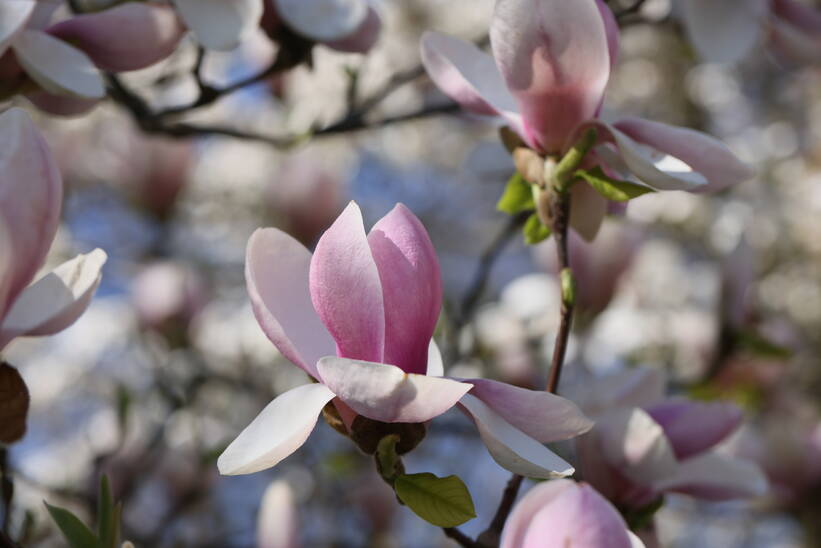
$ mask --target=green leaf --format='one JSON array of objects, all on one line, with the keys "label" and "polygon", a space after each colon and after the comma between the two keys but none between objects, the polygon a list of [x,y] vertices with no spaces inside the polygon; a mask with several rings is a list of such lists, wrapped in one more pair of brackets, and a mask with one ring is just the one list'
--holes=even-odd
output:
[{"label": "green leaf", "polygon": [[769,340],[752,330],[746,330],[738,333],[738,343],[745,349],[754,354],[765,358],[782,359],[788,359],[793,355],[790,349],[777,344]]},{"label": "green leaf", "polygon": [[539,218],[537,213],[533,213],[526,221],[523,230],[525,243],[528,245],[534,245],[548,238],[551,234],[551,228],[543,224]]},{"label": "green leaf", "polygon": [[83,522],[68,510],[45,503],[48,511],[68,542],[71,548],[98,548],[98,539]]},{"label": "green leaf", "polygon": [[575,176],[583,179],[588,183],[601,195],[610,200],[620,202],[624,202],[650,192],[655,192],[652,188],[626,181],[614,179],[606,175],[602,169],[597,166],[590,170],[579,170],[575,172]]},{"label": "green leaf", "polygon": [[535,205],[531,186],[519,172],[515,172],[508,181],[503,194],[496,206],[499,211],[514,215],[523,211],[531,210],[535,209]]},{"label": "green leaf", "polygon": [[454,475],[440,478],[430,473],[421,473],[417,474],[401,475],[396,478],[394,485],[398,498],[421,518],[438,527],[454,527],[476,517],[475,509],[470,493],[461,479]]},{"label": "green leaf", "polygon": [[119,534],[119,527],[116,510],[110,488],[108,477],[104,474],[101,478],[98,498],[97,517],[97,526],[100,548],[116,548]]}]

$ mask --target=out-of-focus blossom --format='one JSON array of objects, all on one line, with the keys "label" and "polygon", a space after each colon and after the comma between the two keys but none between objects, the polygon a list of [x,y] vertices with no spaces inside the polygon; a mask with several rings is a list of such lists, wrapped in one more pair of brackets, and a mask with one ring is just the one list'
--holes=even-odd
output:
[{"label": "out-of-focus blossom", "polygon": [[821,62],[821,11],[797,0],[728,0],[717,2],[710,0],[682,0],[685,26],[692,43],[700,55],[709,62],[732,63],[743,59],[762,38],[766,37],[768,44],[782,58],[795,62],[816,64]]},{"label": "out-of-focus blossom", "polygon": [[642,541],[628,529],[627,524],[613,505],[588,484],[563,479],[541,483],[529,491],[515,506],[504,527],[500,548],[543,548],[562,547],[585,548],[644,548]]},{"label": "out-of-focus blossom", "polygon": [[710,500],[724,500],[762,495],[767,491],[767,482],[760,469],[752,462],[724,455],[712,449],[738,428],[742,419],[741,410],[730,403],[693,401],[682,398],[664,398],[665,379],[658,370],[635,369],[587,380],[573,392],[580,407],[597,420],[593,430],[576,441],[582,476],[615,504],[629,508],[640,508],[651,503],[664,492],[676,492]]},{"label": "out-of-focus blossom", "polygon": [[195,270],[182,264],[169,261],[161,261],[146,266],[135,279],[132,289],[132,297],[137,314],[142,325],[158,328],[172,321],[178,321],[185,325],[203,308],[207,301],[207,291],[204,283]]},{"label": "out-of-focus blossom", "polygon": [[274,399],[217,460],[222,474],[250,473],[273,466],[304,444],[324,406],[333,400],[348,428],[356,414],[385,423],[425,423],[457,404],[473,419],[491,454],[502,466],[525,476],[552,477],[572,474],[572,467],[540,443],[571,438],[590,429],[590,422],[571,401],[540,391],[531,391],[484,379],[458,380],[444,377],[441,357],[431,339],[440,311],[442,294],[439,264],[426,231],[417,218],[400,203],[366,234],[358,206],[352,202],[320,239],[313,255],[292,237],[276,229],[259,229],[249,241],[245,273],[252,305],[262,329],[282,354],[319,382],[294,388]]},{"label": "out-of-focus blossom", "polygon": [[[0,63],[5,67],[0,76],[0,93],[7,95],[23,90],[39,108],[55,114],[72,115],[86,111],[105,95],[105,87],[99,70],[126,71],[144,68],[158,62],[173,52],[183,35],[183,30],[171,8],[160,4],[131,2],[97,13],[77,16],[49,27],[48,23],[58,3],[29,0],[4,0],[0,5]],[[25,90],[28,78],[40,88],[34,91]]]},{"label": "out-of-focus blossom", "polygon": [[299,152],[284,160],[277,172],[276,178],[272,180],[267,190],[267,195],[271,208],[277,216],[282,217],[282,228],[301,242],[307,245],[313,244],[325,228],[330,225],[344,206],[340,176],[334,174],[317,163],[316,152]]},{"label": "out-of-focus blossom", "polygon": [[379,35],[381,24],[379,16],[366,0],[175,0],[175,4],[183,19],[201,44],[209,49],[226,50],[232,49],[252,34],[261,23],[267,32],[274,33],[279,26],[283,24],[296,33],[308,39],[341,51],[363,53],[372,47]]},{"label": "out-of-focus blossom", "polygon": [[102,267],[107,255],[99,249],[66,262],[32,284],[32,280],[43,263],[57,230],[62,199],[62,180],[45,141],[26,113],[14,107],[0,115],[0,350],[17,336],[37,336],[54,334],[71,325],[86,309],[100,281]]},{"label": "out-of-focus blossom", "polygon": [[299,520],[294,493],[288,482],[284,480],[274,480],[268,487],[263,496],[257,520],[257,548],[297,548],[301,545],[298,541],[299,531]]},{"label": "out-of-focus blossom", "polygon": [[[576,296],[576,305],[579,311],[587,315],[590,320],[607,307],[614,295],[621,279],[630,266],[642,241],[642,235],[639,231],[613,223],[605,223],[601,231],[594,242],[587,242],[574,234],[570,234],[568,243],[570,263],[578,289]],[[533,249],[536,260],[551,272],[557,271],[555,243],[553,239]]]},{"label": "out-of-focus blossom", "polygon": [[[493,58],[471,44],[434,32],[427,33],[422,40],[422,56],[426,69],[439,88],[472,113],[499,117],[516,132],[526,145],[540,154],[560,155],[576,142],[586,127],[597,129],[598,142],[591,155],[591,163],[603,164],[609,172],[623,178],[635,177],[640,183],[657,190],[716,191],[750,178],[752,174],[722,143],[706,135],[692,130],[631,117],[611,124],[598,119],[611,69],[617,55],[618,29],[613,14],[601,0],[499,0],[496,4],[490,32]],[[608,208],[608,201],[586,184],[575,184],[571,225],[588,240],[594,237]]]}]

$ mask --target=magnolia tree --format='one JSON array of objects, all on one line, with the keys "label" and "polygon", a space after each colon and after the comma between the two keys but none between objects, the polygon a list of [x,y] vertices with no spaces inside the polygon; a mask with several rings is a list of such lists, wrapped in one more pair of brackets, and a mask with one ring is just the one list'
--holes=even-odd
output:
[{"label": "magnolia tree", "polygon": [[[731,106],[742,78],[802,78],[817,122],[821,7],[799,0],[711,1],[497,0],[477,6],[359,0],[0,0],[0,458],[3,546],[296,546],[633,547],[667,545],[664,523],[677,523],[684,539],[699,529],[681,508],[730,508],[744,519],[763,509],[803,519],[811,543],[818,532],[818,465],[820,420],[806,392],[792,391],[791,378],[818,378],[805,370],[821,323],[821,289],[780,272],[778,256],[761,251],[780,242],[774,220],[791,214],[761,182],[766,165],[743,138],[724,141],[701,130],[745,123]],[[488,148],[473,155],[474,164],[435,177],[483,184],[497,212],[466,196],[481,185],[391,185],[395,173],[373,175],[358,149],[402,163],[434,163],[480,143]],[[701,116],[670,116],[659,74],[635,58],[647,42],[676,45],[665,54],[694,98],[683,109]],[[758,135],[786,161],[814,142],[816,157],[782,167],[793,183],[817,168],[818,132],[803,141],[783,122]],[[814,187],[802,183],[787,194],[816,204],[812,221],[792,223],[790,254],[817,255],[817,169]],[[752,297],[764,261],[781,283],[760,282],[762,295],[782,295],[798,313],[778,315]],[[503,289],[492,273],[517,243],[522,275]],[[10,345],[19,338],[53,335],[73,325],[90,306],[88,316],[49,343]],[[484,249],[485,227],[507,216],[503,231]],[[39,275],[47,261],[76,251],[87,251]],[[765,110],[771,92],[758,90],[757,108]],[[44,426],[62,412],[58,423],[71,437]],[[694,501],[732,501],[732,506],[696,506]],[[60,411],[58,400],[93,411]],[[88,396],[91,385],[107,393],[108,400]],[[359,172],[342,186],[357,155]],[[769,204],[756,223],[754,203]],[[720,545],[694,536],[693,546]]]}]

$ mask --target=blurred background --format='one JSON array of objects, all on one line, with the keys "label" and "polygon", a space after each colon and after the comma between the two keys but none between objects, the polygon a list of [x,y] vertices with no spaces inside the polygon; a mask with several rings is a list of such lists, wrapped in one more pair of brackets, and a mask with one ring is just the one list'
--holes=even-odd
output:
[{"label": "blurred background", "polygon": [[[247,476],[219,477],[215,462],[221,451],[275,395],[304,382],[304,374],[284,359],[263,335],[251,313],[243,277],[245,243],[255,228],[276,225],[311,246],[351,198],[359,202],[369,226],[400,201],[412,209],[428,228],[441,261],[447,298],[437,335],[452,375],[481,375],[527,386],[542,386],[560,309],[551,242],[528,248],[495,203],[514,168],[490,124],[455,111],[419,69],[418,38],[428,28],[476,41],[486,35],[492,0],[415,1],[383,0],[378,6],[384,22],[381,39],[370,55],[347,55],[317,46],[312,70],[304,66],[239,91],[187,118],[204,124],[223,121],[253,133],[289,137],[346,118],[352,94],[367,98],[387,87],[392,91],[366,113],[374,127],[320,136],[284,149],[265,142],[209,135],[175,139],[144,134],[125,110],[109,102],[78,119],[40,118],[67,185],[62,227],[51,253],[50,264],[99,246],[109,253],[101,287],[89,311],[74,326],[53,338],[15,341],[4,357],[20,369],[33,398],[26,437],[5,453],[16,486],[11,526],[24,534],[24,546],[63,546],[43,507],[42,499],[93,517],[98,476],[105,472],[124,507],[124,536],[140,547],[252,547],[260,531],[295,532],[300,546],[427,548],[454,544],[396,502],[367,457],[321,421],[305,446],[275,469]],[[772,483],[771,495],[757,501],[711,504],[670,496],[656,520],[662,547],[821,547],[821,74],[818,67],[794,67],[762,47],[735,68],[699,62],[669,0],[647,0],[640,12],[623,20],[621,58],[609,85],[604,114],[635,115],[707,131],[723,140],[758,172],[756,178],[714,197],[672,192],[641,196],[608,222],[593,245],[571,241],[581,300],[564,383],[583,372],[639,364],[668,370],[673,390],[704,398],[725,397],[744,405],[749,421],[727,448],[761,462]],[[453,411],[431,425],[425,442],[405,460],[408,470],[461,475],[471,490],[479,517],[461,528],[471,536],[481,532],[493,513],[508,475],[491,460],[466,417]],[[189,71],[197,51],[191,42],[166,62],[126,77],[128,83],[159,106],[187,104],[197,92]],[[221,85],[255,73],[270,63],[276,47],[261,33],[232,53],[208,53],[203,64],[206,80]],[[429,108],[447,112],[384,125],[378,121]]]}]

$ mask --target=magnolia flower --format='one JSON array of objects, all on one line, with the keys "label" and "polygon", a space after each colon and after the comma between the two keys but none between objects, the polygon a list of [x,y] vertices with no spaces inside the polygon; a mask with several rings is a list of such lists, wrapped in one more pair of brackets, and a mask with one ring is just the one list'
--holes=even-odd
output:
[{"label": "magnolia flower", "polygon": [[577,440],[579,464],[584,479],[617,505],[632,508],[642,508],[666,492],[682,493],[709,500],[724,500],[761,495],[767,490],[767,481],[758,467],[751,462],[723,455],[712,449],[737,429],[743,419],[740,409],[729,403],[692,401],[682,398],[664,398],[665,379],[658,370],[639,369],[624,371],[585,381],[583,385],[571,390],[582,409],[596,419],[596,425],[589,433]]},{"label": "magnolia flower", "polygon": [[342,51],[365,52],[374,44],[378,36],[381,24],[379,16],[366,0],[173,0],[179,13],[201,44],[209,49],[226,50],[232,49],[252,34],[260,25],[262,20],[268,31],[283,23],[296,33],[311,40]]},{"label": "magnolia flower", "polygon": [[569,480],[556,480],[542,483],[532,489],[516,504],[504,527],[500,548],[538,548],[561,547],[584,548],[644,548],[642,541],[628,529],[627,525],[617,510],[590,485]]},{"label": "magnolia flower", "polygon": [[[428,73],[441,90],[473,113],[500,117],[530,148],[543,155],[562,155],[590,126],[597,129],[598,142],[590,156],[591,160],[604,165],[607,171],[622,178],[634,177],[643,184],[658,190],[716,191],[749,178],[752,173],[721,142],[699,132],[631,117],[611,124],[598,120],[606,87],[618,48],[618,29],[613,14],[602,0],[497,0],[490,30],[493,58],[471,44],[434,32],[426,33],[422,40],[422,59]],[[575,184],[573,188],[571,225],[588,240],[594,237],[608,208],[608,201],[586,184]]]},{"label": "magnolia flower", "polygon": [[71,325],[86,309],[100,281],[102,267],[107,255],[99,249],[66,262],[35,282],[31,283],[44,261],[58,226],[62,197],[62,181],[45,141],[24,111],[14,108],[0,115],[0,221],[0,350],[17,336],[37,336],[54,334]]},{"label": "magnolia flower", "polygon": [[726,0],[719,2],[708,0],[681,0],[685,26],[692,43],[700,55],[708,61],[719,63],[732,63],[743,59],[763,37],[767,38],[771,47],[784,58],[803,63],[817,64],[821,59],[821,11],[795,0]]},{"label": "magnolia flower", "polygon": [[302,445],[314,427],[319,413],[332,399],[349,428],[355,414],[386,423],[425,423],[457,404],[474,420],[492,456],[503,466],[522,475],[545,478],[572,474],[572,467],[539,443],[571,438],[590,429],[591,424],[572,402],[542,391],[529,391],[495,381],[479,379],[459,380],[444,377],[440,354],[431,340],[440,311],[442,294],[439,264],[425,228],[407,208],[399,204],[366,234],[358,205],[351,203],[320,239],[313,255],[292,237],[276,229],[259,229],[249,240],[246,263],[246,278],[252,306],[261,328],[282,354],[317,381],[288,391],[273,400],[221,455],[217,463],[222,474],[252,473],[275,465]]},{"label": "magnolia flower", "polygon": [[168,56],[175,49],[183,34],[174,12],[167,6],[150,3],[131,2],[97,13],[77,16],[49,27],[48,23],[58,3],[32,0],[1,0],[0,5],[0,63],[7,65],[0,78],[0,93],[14,93],[29,77],[40,89],[27,95],[39,108],[57,114],[78,114],[94,106],[105,94],[105,86],[98,68],[117,72],[140,69],[151,65]]}]

